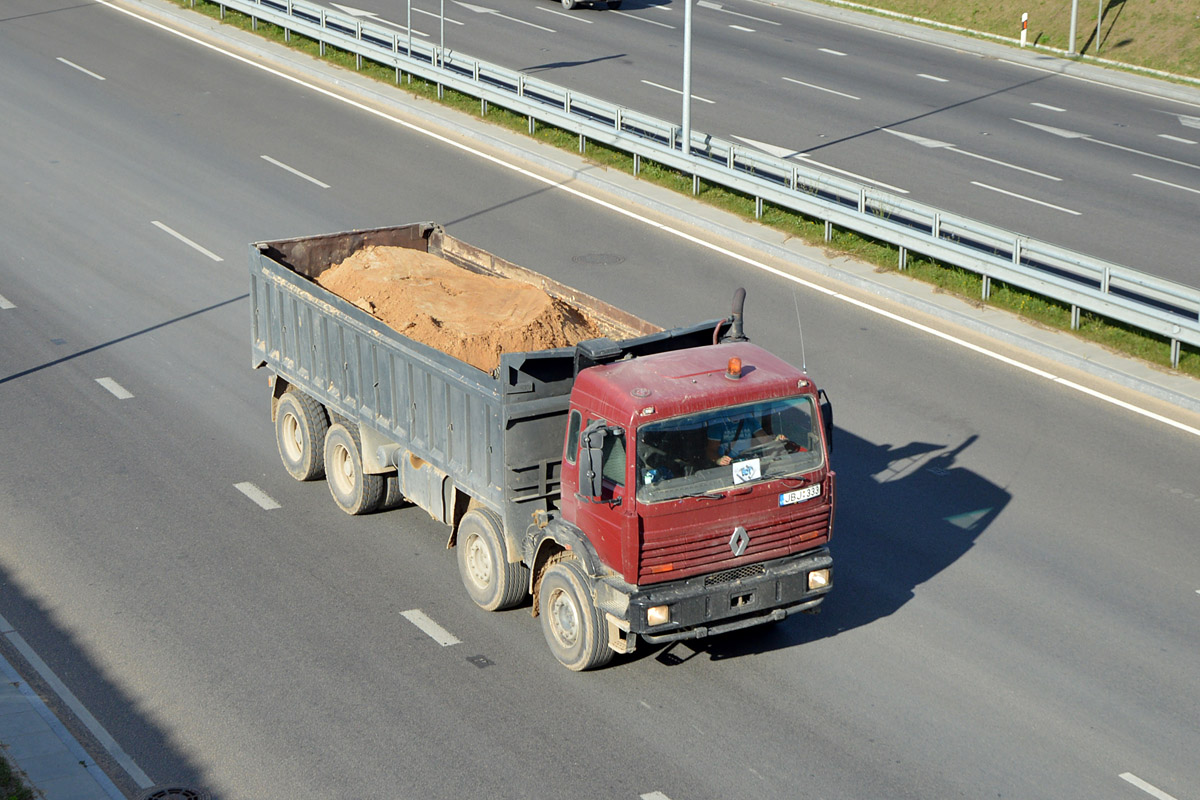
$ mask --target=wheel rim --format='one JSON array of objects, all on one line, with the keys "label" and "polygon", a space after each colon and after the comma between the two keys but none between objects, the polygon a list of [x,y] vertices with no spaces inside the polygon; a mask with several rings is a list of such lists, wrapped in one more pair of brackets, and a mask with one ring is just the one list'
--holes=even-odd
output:
[{"label": "wheel rim", "polygon": [[347,494],[353,492],[356,483],[355,478],[355,467],[349,451],[344,445],[338,444],[334,448],[331,458],[332,471],[329,477],[340,493]]},{"label": "wheel rim", "polygon": [[555,589],[550,595],[549,610],[550,626],[557,640],[565,647],[572,647],[576,644],[579,634],[579,620],[578,609],[568,594],[562,589]]},{"label": "wheel rim", "polygon": [[287,457],[293,461],[298,461],[302,458],[304,451],[303,431],[297,417],[291,413],[285,413],[281,422],[282,434],[281,440]]},{"label": "wheel rim", "polygon": [[480,536],[473,533],[468,539],[465,545],[466,549],[466,560],[468,576],[479,588],[485,588],[490,585],[492,578],[492,563],[491,554]]}]

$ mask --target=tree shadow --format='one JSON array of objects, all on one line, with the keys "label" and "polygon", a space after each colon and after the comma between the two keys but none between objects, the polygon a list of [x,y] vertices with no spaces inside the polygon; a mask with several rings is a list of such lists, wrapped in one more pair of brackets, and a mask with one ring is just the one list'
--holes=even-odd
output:
[{"label": "tree shadow", "polygon": [[914,442],[901,446],[874,444],[841,428],[835,433],[838,498],[833,539],[834,573],[833,589],[817,616],[797,615],[775,625],[753,628],[706,640],[675,643],[651,654],[661,663],[673,665],[701,655],[720,660],[783,649],[840,634],[890,616],[914,597],[916,588],[940,574],[963,556],[1006,506],[1011,496],[1005,489],[956,464],[957,457],[978,439],[974,434],[952,449],[926,442]]}]

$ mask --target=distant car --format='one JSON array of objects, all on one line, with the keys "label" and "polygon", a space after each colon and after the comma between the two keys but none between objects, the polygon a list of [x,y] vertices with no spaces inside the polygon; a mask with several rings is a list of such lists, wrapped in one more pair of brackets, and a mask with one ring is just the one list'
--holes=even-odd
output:
[{"label": "distant car", "polygon": [[[615,10],[621,8],[622,0],[595,0],[594,5],[606,4],[608,9]],[[564,9],[571,10],[577,7],[584,0],[561,0]]]}]

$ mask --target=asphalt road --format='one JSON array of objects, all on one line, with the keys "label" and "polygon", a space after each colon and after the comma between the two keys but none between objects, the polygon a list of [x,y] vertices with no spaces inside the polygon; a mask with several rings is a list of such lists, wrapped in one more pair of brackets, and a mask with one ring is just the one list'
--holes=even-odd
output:
[{"label": "asphalt road", "polygon": [[[1193,286],[1200,285],[1194,254],[1200,244],[1200,92],[1190,92],[1191,102],[1179,102],[1058,74],[1061,62],[1049,57],[1018,63],[1015,50],[984,57],[955,46],[976,47],[960,39],[947,44],[914,37],[915,29],[895,22],[882,31],[861,25],[865,18],[799,0],[785,0],[778,5],[742,0],[718,3],[699,0],[693,10],[692,128],[863,181],[912,199]],[[568,13],[552,0],[449,0],[445,4],[445,46],[455,53],[499,64],[668,120],[681,119],[684,3],[628,1],[617,11],[586,5]],[[364,0],[343,5],[404,33],[409,5],[401,0]],[[434,43],[442,41],[438,4],[416,0],[412,14],[414,35]]]},{"label": "asphalt road", "polygon": [[[1200,696],[1193,659],[1200,643],[1197,438],[775,276],[406,127],[168,35],[103,6],[13,0],[0,24],[0,415],[0,610],[151,779],[209,787],[220,800],[310,797],[713,798],[1146,797],[1126,773],[1186,800],[1200,787]],[[747,331],[759,344],[799,362],[795,303],[804,315],[803,359],[836,403],[839,486],[835,588],[823,614],[691,647],[646,648],[599,673],[573,675],[553,661],[529,612],[481,613],[461,589],[443,528],[412,507],[354,520],[335,509],[324,485],[291,482],[275,454],[265,376],[250,369],[245,251],[252,240],[426,219],[444,221],[451,233],[666,326],[722,315],[735,286],[748,288]],[[461,641],[443,647],[400,614],[417,608]],[[279,505],[268,510],[235,487],[249,482]],[[592,266],[596,254],[621,256],[618,265]]]}]

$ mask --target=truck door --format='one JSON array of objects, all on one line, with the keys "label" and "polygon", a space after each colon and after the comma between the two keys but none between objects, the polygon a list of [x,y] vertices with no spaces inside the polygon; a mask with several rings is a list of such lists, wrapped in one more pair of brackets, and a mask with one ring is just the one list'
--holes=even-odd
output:
[{"label": "truck door", "polygon": [[[625,547],[634,531],[625,532],[632,515],[633,492],[627,493],[629,466],[626,456],[628,443],[623,429],[605,428],[599,452],[593,455],[599,455],[600,495],[589,497],[588,479],[584,472],[590,459],[581,451],[588,446],[587,437],[580,437],[578,460],[580,472],[578,500],[575,523],[586,535],[601,558],[608,566],[625,573]],[[636,558],[636,540],[630,544],[630,551]]]}]

